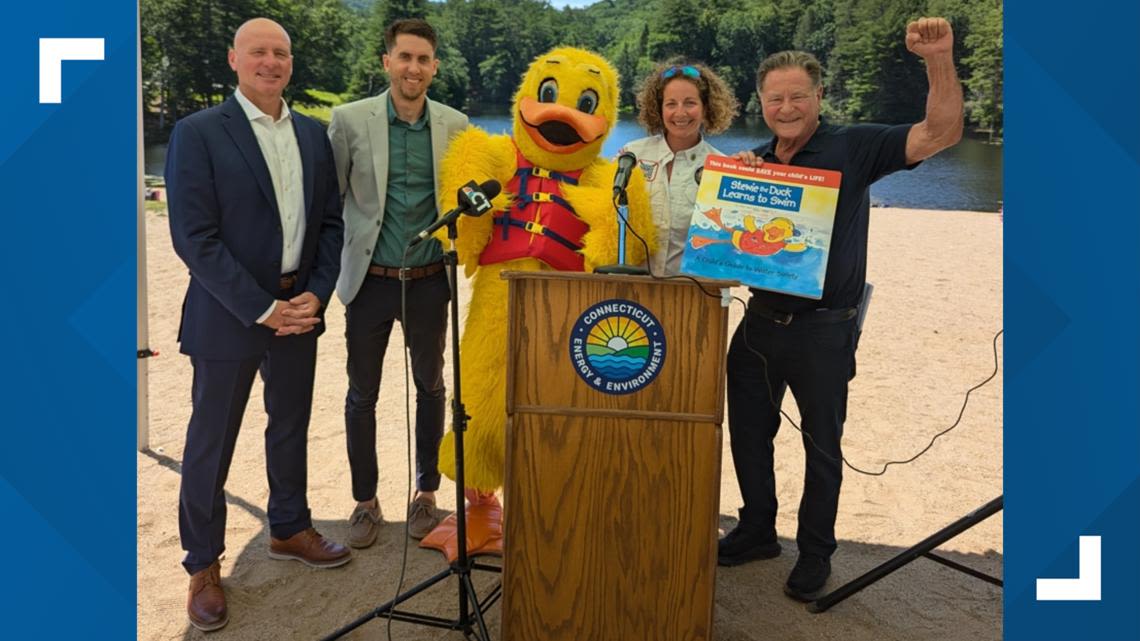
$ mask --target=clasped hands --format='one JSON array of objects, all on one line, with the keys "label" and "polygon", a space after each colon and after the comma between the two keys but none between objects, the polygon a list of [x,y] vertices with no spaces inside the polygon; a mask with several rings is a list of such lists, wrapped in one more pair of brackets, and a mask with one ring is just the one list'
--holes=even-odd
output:
[{"label": "clasped hands", "polygon": [[321,320],[317,315],[321,307],[320,301],[315,294],[306,291],[288,300],[277,300],[273,310],[263,323],[268,327],[275,330],[275,336],[299,335],[312,331]]}]

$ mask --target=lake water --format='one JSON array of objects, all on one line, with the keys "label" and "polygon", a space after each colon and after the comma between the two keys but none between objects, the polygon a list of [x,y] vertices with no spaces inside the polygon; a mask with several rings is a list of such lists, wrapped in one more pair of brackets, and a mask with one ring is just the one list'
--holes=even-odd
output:
[{"label": "lake water", "polygon": [[[966,138],[953,147],[924,162],[912,171],[901,171],[880,180],[871,187],[871,199],[873,205],[924,209],[980,211],[997,212],[1002,202],[1002,146],[990,144],[980,139]],[[753,148],[772,135],[759,116],[740,117],[727,132],[708,138],[711,143],[726,154]],[[621,118],[603,147],[603,154],[612,158],[624,143],[645,136],[634,116],[627,114]],[[492,133],[508,133],[511,127],[510,117],[505,114],[472,116],[472,123]],[[146,174],[162,175],[167,145],[148,145],[145,149]]]}]

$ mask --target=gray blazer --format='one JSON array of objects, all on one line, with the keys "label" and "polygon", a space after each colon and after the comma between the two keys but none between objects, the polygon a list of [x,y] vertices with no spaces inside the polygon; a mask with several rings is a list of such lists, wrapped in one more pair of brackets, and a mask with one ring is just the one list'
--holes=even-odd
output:
[{"label": "gray blazer", "polygon": [[[341,256],[341,270],[336,286],[338,297],[346,306],[354,299],[364,280],[381,228],[386,200],[388,145],[388,91],[377,96],[352,102],[333,108],[328,134],[332,145],[340,191],[344,201],[344,244]],[[430,123],[437,211],[439,207],[439,165],[451,138],[467,127],[468,119],[463,113],[428,98],[427,105]]]}]

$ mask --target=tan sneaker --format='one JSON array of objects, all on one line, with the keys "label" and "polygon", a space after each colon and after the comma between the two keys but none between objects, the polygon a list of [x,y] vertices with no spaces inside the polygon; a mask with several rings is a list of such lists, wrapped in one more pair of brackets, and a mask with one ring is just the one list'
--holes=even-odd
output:
[{"label": "tan sneaker", "polygon": [[348,544],[354,548],[365,548],[371,546],[377,538],[379,526],[382,520],[382,516],[378,501],[373,508],[357,506],[352,513],[349,520]]},{"label": "tan sneaker", "polygon": [[422,539],[438,526],[443,517],[436,508],[434,499],[420,495],[409,504],[408,513],[408,532],[410,537],[417,540]]}]

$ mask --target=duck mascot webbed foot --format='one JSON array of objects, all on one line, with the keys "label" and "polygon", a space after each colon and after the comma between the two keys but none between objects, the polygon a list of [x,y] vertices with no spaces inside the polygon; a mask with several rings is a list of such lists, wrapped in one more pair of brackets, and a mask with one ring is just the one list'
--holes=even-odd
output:
[{"label": "duck mascot webbed foot", "polygon": [[[602,145],[618,119],[618,74],[606,60],[591,52],[573,48],[557,48],[536,58],[527,70],[513,102],[513,135],[493,135],[472,126],[453,140],[441,164],[439,187],[445,209],[454,206],[457,189],[469,181],[497,180],[504,187],[490,215],[459,218],[456,249],[467,276],[474,279],[460,346],[462,399],[471,418],[464,436],[465,481],[468,491],[467,522],[468,554],[502,554],[501,508],[493,493],[502,486],[505,467],[507,283],[499,277],[503,271],[592,271],[596,266],[617,263],[618,231],[612,188],[616,164],[601,157]],[[655,238],[646,184],[641,172],[633,172],[628,188],[630,227],[652,244]],[[451,562],[457,553],[455,521],[452,516],[422,541],[420,546],[442,550]],[[439,458],[441,472],[455,478],[454,433],[448,432],[441,443]],[[638,264],[647,258],[641,242],[627,242],[627,263]]]}]

